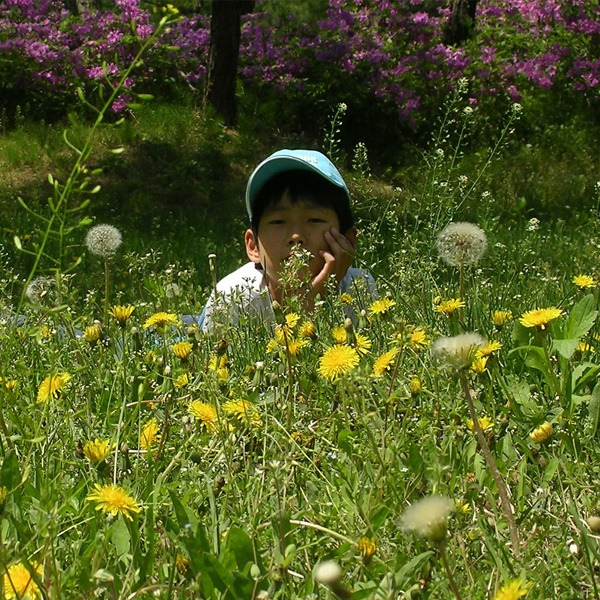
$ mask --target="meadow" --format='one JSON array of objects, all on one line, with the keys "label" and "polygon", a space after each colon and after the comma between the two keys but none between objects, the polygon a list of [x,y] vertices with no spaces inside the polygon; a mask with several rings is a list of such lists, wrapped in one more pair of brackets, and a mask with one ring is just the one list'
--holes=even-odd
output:
[{"label": "meadow", "polygon": [[[600,519],[598,428],[600,417],[598,305],[600,238],[597,126],[585,110],[540,122],[528,103],[511,102],[492,119],[478,116],[460,82],[431,118],[428,137],[386,152],[346,140],[352,108],[332,101],[325,126],[316,133],[267,126],[259,94],[241,96],[241,124],[233,131],[183,91],[176,102],[147,99],[121,120],[109,112],[120,86],[96,110],[96,122],[77,112],[51,126],[16,113],[0,136],[1,275],[0,298],[0,596],[5,598],[408,599],[598,598]],[[205,333],[183,316],[200,314],[215,281],[243,263],[244,187],[252,168],[273,150],[283,147],[321,147],[340,166],[351,191],[360,233],[356,265],[370,270],[377,282],[378,296],[330,294],[305,315],[293,295],[276,312],[275,324],[248,317]]]}]

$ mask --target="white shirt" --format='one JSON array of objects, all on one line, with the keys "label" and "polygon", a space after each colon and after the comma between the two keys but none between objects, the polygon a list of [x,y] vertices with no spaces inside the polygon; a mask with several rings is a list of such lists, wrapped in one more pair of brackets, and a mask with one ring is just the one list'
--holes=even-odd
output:
[{"label": "white shirt", "polygon": [[[199,320],[203,332],[212,329],[213,313],[223,309],[223,315],[219,321],[237,324],[241,313],[260,317],[269,323],[273,318],[273,310],[266,277],[263,270],[256,263],[250,262],[220,280],[216,286],[217,294],[217,302],[213,291]],[[351,267],[338,285],[339,294],[348,293],[354,296],[361,292],[373,298],[378,296],[375,282],[369,271]]]}]

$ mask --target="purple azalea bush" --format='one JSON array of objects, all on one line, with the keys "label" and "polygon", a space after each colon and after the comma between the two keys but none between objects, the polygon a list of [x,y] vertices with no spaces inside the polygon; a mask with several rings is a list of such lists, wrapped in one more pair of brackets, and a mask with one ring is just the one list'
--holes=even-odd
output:
[{"label": "purple azalea bush", "polygon": [[[298,102],[298,111],[310,118],[341,101],[357,113],[375,111],[411,127],[428,118],[441,101],[465,77],[468,82],[468,101],[473,105],[499,99],[509,103],[544,92],[578,95],[589,103],[598,101],[600,86],[600,7],[596,0],[480,0],[473,37],[459,47],[445,42],[445,34],[450,12],[446,0],[330,0],[326,16],[312,26],[290,17],[282,23],[259,9],[244,18],[239,70],[247,87],[257,89],[275,99]],[[143,41],[154,32],[155,14],[138,0],[115,0],[114,9],[76,16],[68,12],[60,0],[4,0],[0,6],[0,106],[36,105],[41,115],[60,113],[77,102],[76,88],[87,90],[114,84],[133,58]],[[206,70],[210,25],[207,16],[184,17],[159,36],[113,106],[114,112],[122,112],[134,96],[134,88],[152,93],[167,83],[201,89]]]}]

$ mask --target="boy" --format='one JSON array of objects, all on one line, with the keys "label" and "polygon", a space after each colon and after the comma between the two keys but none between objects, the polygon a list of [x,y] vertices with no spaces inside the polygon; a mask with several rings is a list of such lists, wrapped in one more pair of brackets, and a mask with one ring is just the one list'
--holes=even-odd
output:
[{"label": "boy", "polygon": [[204,331],[210,330],[218,319],[217,314],[220,307],[224,308],[230,323],[237,323],[240,313],[260,315],[267,320],[273,319],[272,301],[283,304],[286,288],[282,276],[286,263],[300,251],[307,251],[310,257],[305,277],[308,282],[301,290],[291,290],[300,295],[307,310],[313,309],[315,298],[325,296],[327,279],[334,275],[339,293],[354,292],[357,281],[362,280],[371,294],[376,293],[374,280],[368,272],[351,267],[356,247],[356,230],[350,204],[349,191],[339,172],[327,157],[319,152],[310,150],[279,150],[260,163],[249,178],[246,191],[246,206],[251,226],[244,235],[246,252],[250,262],[221,280],[211,295],[199,321]]}]

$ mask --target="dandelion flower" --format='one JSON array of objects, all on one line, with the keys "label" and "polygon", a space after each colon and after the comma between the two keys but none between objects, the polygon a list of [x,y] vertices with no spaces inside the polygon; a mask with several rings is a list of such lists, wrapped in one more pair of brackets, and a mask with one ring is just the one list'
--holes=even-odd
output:
[{"label": "dandelion flower", "polygon": [[188,571],[190,564],[189,560],[184,556],[178,553],[175,560],[175,564],[177,569],[179,573],[184,574]]},{"label": "dandelion flower", "polygon": [[110,450],[110,440],[100,440],[96,438],[93,442],[91,441],[86,442],[83,447],[83,453],[92,463],[97,464],[105,460]]},{"label": "dandelion flower", "polygon": [[227,366],[227,356],[225,354],[218,356],[212,356],[209,362],[208,368],[213,371],[217,374],[218,381],[226,382],[229,376],[229,372]]},{"label": "dandelion flower", "polygon": [[189,384],[189,378],[187,373],[184,373],[180,375],[174,380],[173,385],[177,388],[181,388]]},{"label": "dandelion flower", "polygon": [[340,295],[340,299],[341,303],[347,305],[351,305],[353,302],[353,296],[346,292]]},{"label": "dandelion flower", "polygon": [[588,343],[581,341],[580,340],[577,347],[577,351],[583,353],[585,352],[590,353],[595,353],[595,348]]},{"label": "dandelion flower", "polygon": [[345,327],[341,326],[332,329],[332,336],[334,340],[337,344],[345,344],[347,339],[347,333]]},{"label": "dandelion flower", "polygon": [[425,332],[423,328],[419,327],[416,327],[409,332],[409,343],[410,347],[416,350],[421,350],[426,348],[430,343]]},{"label": "dandelion flower", "polygon": [[293,330],[296,326],[298,323],[300,319],[300,315],[297,314],[292,312],[285,315],[285,325],[290,329],[288,330]]},{"label": "dandelion flower", "polygon": [[373,375],[377,377],[381,376],[390,369],[393,362],[395,358],[399,351],[398,348],[392,348],[392,349],[384,353],[377,358],[373,366]]},{"label": "dandelion flower", "polygon": [[2,383],[3,384],[5,389],[11,392],[13,392],[17,389],[18,385],[19,385],[17,380],[13,379],[9,380],[0,378],[0,383]]},{"label": "dandelion flower", "polygon": [[404,531],[413,532],[420,536],[435,542],[441,541],[445,538],[448,517],[454,508],[454,503],[448,498],[440,496],[428,496],[414,503],[407,508],[402,516],[401,523],[401,527]]},{"label": "dandelion flower", "polygon": [[97,503],[96,510],[101,511],[107,514],[114,516],[122,515],[125,519],[132,520],[132,513],[140,513],[141,509],[137,501],[120,486],[109,484],[102,486],[98,484],[94,484],[94,491],[86,497],[87,500]]},{"label": "dandelion flower", "polygon": [[451,369],[460,370],[471,365],[477,349],[485,344],[485,340],[477,333],[466,333],[451,337],[443,337],[436,340],[432,349],[433,354],[439,359],[442,364]]},{"label": "dandelion flower", "polygon": [[503,310],[496,310],[491,312],[491,316],[493,324],[499,329],[512,320],[512,315],[511,311]]},{"label": "dandelion flower", "polygon": [[358,541],[357,546],[357,551],[367,560],[373,557],[376,553],[377,547],[376,543],[372,540],[366,537],[363,537]]},{"label": "dandelion flower", "polygon": [[122,242],[122,236],[119,230],[114,226],[106,224],[101,224],[90,228],[86,236],[85,242],[88,249],[92,254],[105,258],[113,256],[116,252]]},{"label": "dandelion flower", "polygon": [[409,390],[412,396],[417,396],[421,391],[422,387],[420,379],[417,377],[412,377],[409,383]]},{"label": "dandelion flower", "polygon": [[525,582],[519,579],[514,579],[502,586],[495,595],[494,600],[518,600],[521,598],[526,596],[533,585],[529,582]]},{"label": "dandelion flower", "polygon": [[192,345],[186,341],[182,341],[172,345],[171,348],[173,352],[176,357],[182,360],[186,360],[190,355],[192,351]]},{"label": "dandelion flower", "polygon": [[547,440],[553,433],[553,426],[550,422],[545,422],[539,427],[534,429],[529,435],[531,440],[536,443],[541,443]]},{"label": "dandelion flower", "polygon": [[154,328],[160,331],[169,326],[175,326],[179,324],[179,320],[177,316],[173,314],[164,312],[157,312],[151,316],[145,321],[144,325],[144,329]]},{"label": "dandelion flower", "polygon": [[451,314],[457,310],[465,307],[465,303],[463,300],[456,298],[458,299],[452,299],[439,303],[435,308],[435,312],[446,314]]},{"label": "dandelion flower", "polygon": [[160,434],[159,436],[160,429],[157,420],[153,418],[142,428],[140,435],[140,449],[149,451],[154,445],[159,443],[160,439]]},{"label": "dandelion flower", "polygon": [[483,255],[487,247],[487,239],[483,230],[475,224],[462,222],[448,224],[440,233],[437,238],[437,249],[440,256],[448,265],[457,267],[471,265],[477,263]]},{"label": "dandelion flower", "polygon": [[[485,432],[492,430],[494,426],[494,422],[490,420],[487,416],[478,418],[478,422],[481,429]],[[475,425],[472,419],[467,419],[467,425],[472,432],[475,432]]]},{"label": "dandelion flower", "polygon": [[[488,356],[482,356],[478,357],[472,362],[470,370],[474,373],[481,374],[485,372],[487,368]],[[474,355],[477,356],[477,353]]]},{"label": "dandelion flower", "polygon": [[321,357],[318,370],[321,376],[332,381],[336,380],[340,376],[345,374],[351,371],[359,365],[359,356],[357,352],[354,348],[344,345],[338,345],[327,349]]},{"label": "dandelion flower", "polygon": [[85,340],[89,343],[93,345],[97,343],[101,339],[102,335],[102,328],[99,324],[95,323],[85,328],[83,336]]},{"label": "dandelion flower", "polygon": [[262,421],[255,405],[248,401],[243,399],[229,401],[223,404],[223,411],[227,414],[231,415],[239,421],[244,422],[251,426],[258,427],[262,425]]},{"label": "dandelion flower", "polygon": [[188,406],[189,413],[195,417],[208,432],[214,432],[218,430],[218,418],[216,409],[212,405],[199,401],[192,401]]},{"label": "dandelion flower", "polygon": [[304,321],[299,329],[299,335],[304,338],[313,338],[316,334],[316,328],[313,322],[309,321]]},{"label": "dandelion flower", "polygon": [[50,375],[43,380],[38,389],[37,398],[38,403],[45,403],[53,399],[58,399],[72,377],[67,372],[56,375]]},{"label": "dandelion flower", "polygon": [[[33,579],[32,574],[22,562],[9,566],[3,578],[4,597],[8,600],[31,600],[42,597],[42,593],[40,589]],[[33,563],[32,567],[37,576],[42,577],[42,565]]]},{"label": "dandelion flower", "polygon": [[131,305],[115,305],[110,312],[110,313],[117,321],[120,327],[125,327],[126,323],[135,309],[135,306]]},{"label": "dandelion flower", "polygon": [[370,305],[369,310],[369,316],[373,317],[382,315],[386,313],[397,303],[389,298],[384,298],[376,300]]},{"label": "dandelion flower", "polygon": [[301,349],[309,345],[309,341],[306,339],[290,339],[288,342],[288,349],[291,356],[296,356]]},{"label": "dandelion flower", "polygon": [[578,275],[573,278],[572,282],[581,289],[588,289],[597,287],[598,283],[592,276],[586,275]]},{"label": "dandelion flower", "polygon": [[357,333],[355,335],[355,341],[353,345],[359,356],[363,356],[369,353],[371,349],[372,345],[372,341],[367,337],[361,334]]},{"label": "dandelion flower", "polygon": [[487,357],[494,353],[502,348],[502,344],[495,340],[488,342],[477,350],[476,355],[478,358]]},{"label": "dandelion flower", "polygon": [[555,307],[531,310],[524,313],[519,320],[522,325],[527,328],[537,328],[544,330],[549,322],[557,318],[563,314],[563,311]]}]

